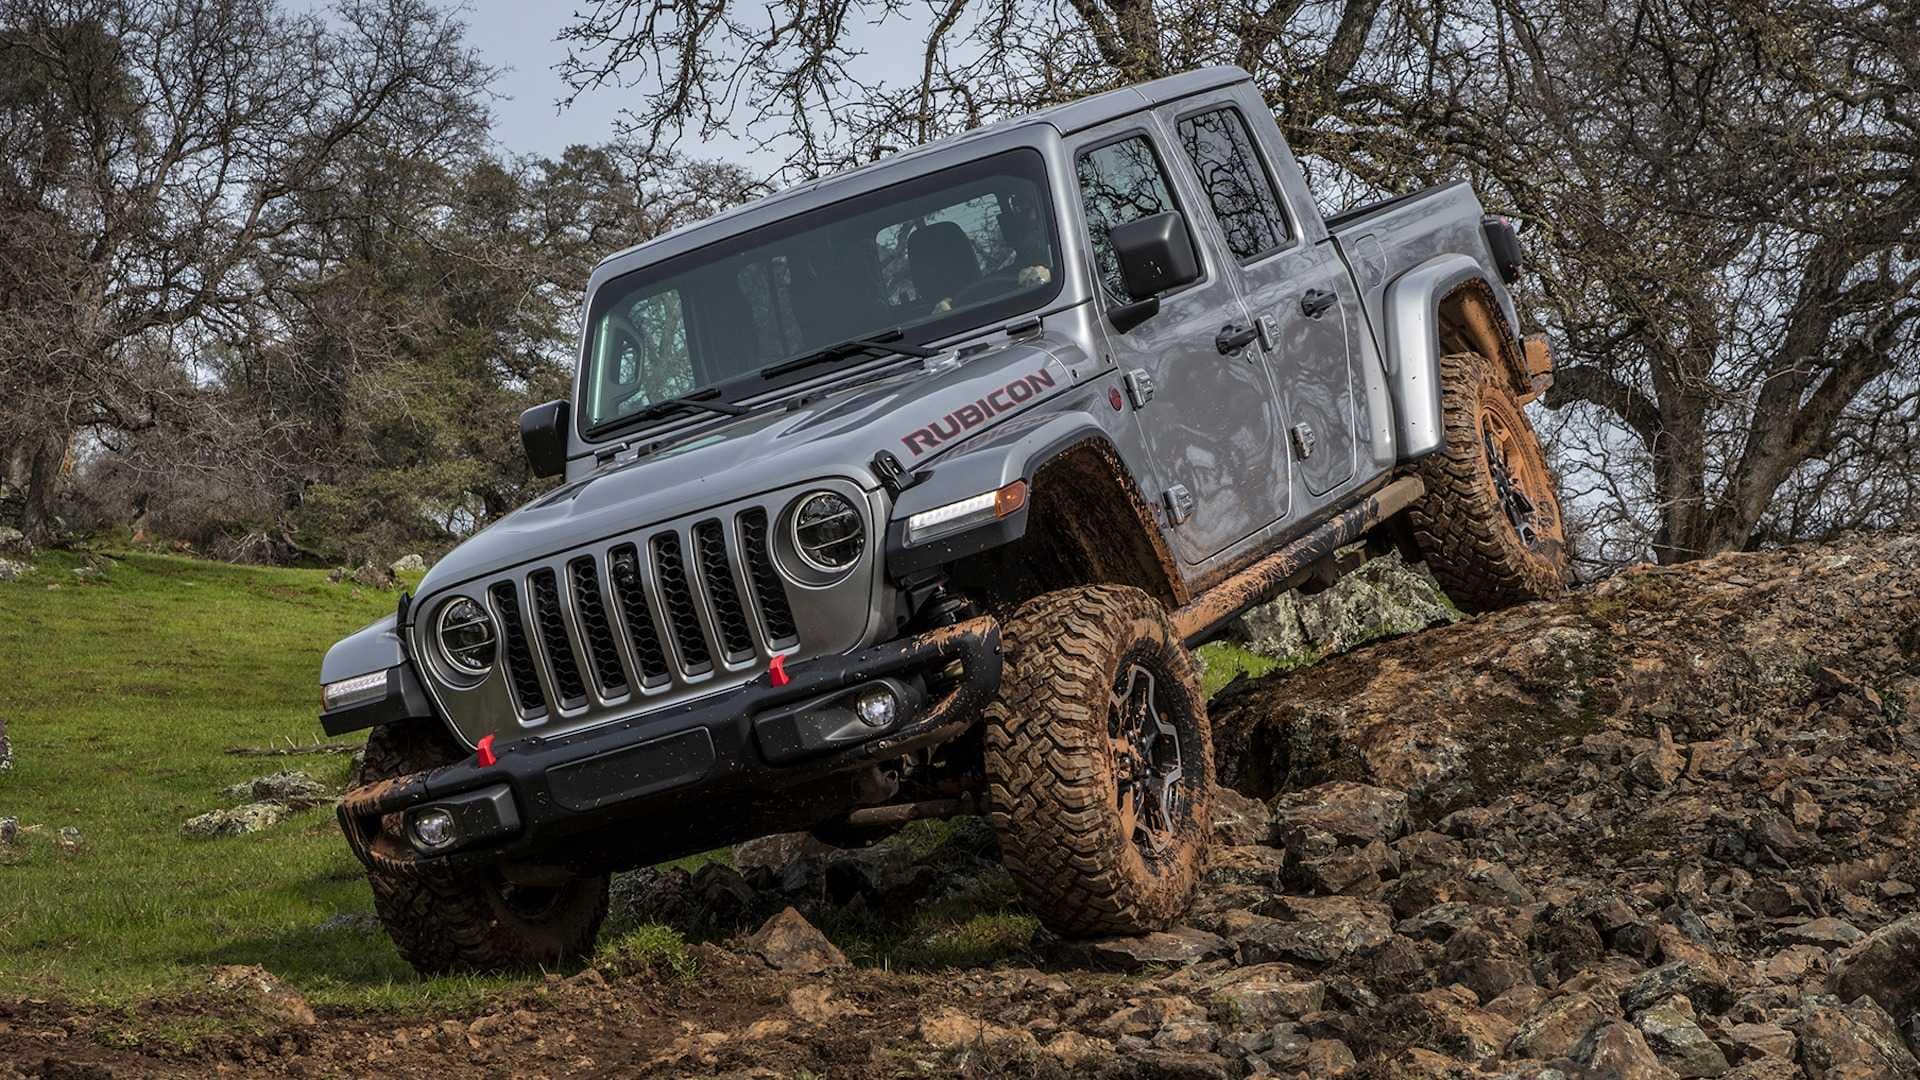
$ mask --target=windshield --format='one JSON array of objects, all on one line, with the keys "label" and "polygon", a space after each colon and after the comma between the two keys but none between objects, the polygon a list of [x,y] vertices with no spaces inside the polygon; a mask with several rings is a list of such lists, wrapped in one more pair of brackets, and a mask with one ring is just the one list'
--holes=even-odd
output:
[{"label": "windshield", "polygon": [[917,344],[1002,320],[1050,301],[1060,289],[1059,253],[1042,158],[1036,151],[1017,149],[840,201],[611,279],[591,303],[583,411],[588,431],[615,423],[647,406],[858,338],[900,327],[902,343]]}]

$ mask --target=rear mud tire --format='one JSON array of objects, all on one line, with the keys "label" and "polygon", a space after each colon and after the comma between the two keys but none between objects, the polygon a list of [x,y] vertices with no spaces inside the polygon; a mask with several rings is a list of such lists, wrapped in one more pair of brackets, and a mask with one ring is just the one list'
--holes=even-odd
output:
[{"label": "rear mud tire", "polygon": [[[1196,664],[1156,601],[1138,589],[1101,586],[1051,592],[1024,604],[1004,625],[1006,666],[999,697],[986,711],[984,738],[989,817],[995,827],[1004,863],[1023,890],[1031,910],[1052,932],[1071,937],[1141,933],[1164,928],[1186,910],[1207,856],[1213,788],[1213,759],[1209,723]],[[1146,786],[1127,782],[1141,774],[1134,745],[1155,747],[1146,757],[1160,762],[1172,744],[1181,779],[1168,785],[1163,761]],[[1160,736],[1150,741],[1115,736],[1128,725],[1115,719],[1139,713]],[[1140,788],[1170,792],[1145,814],[1129,796]],[[1115,706],[1124,693],[1129,701],[1151,700],[1152,713]]]},{"label": "rear mud tire", "polygon": [[[1417,472],[1427,492],[1408,512],[1414,540],[1444,592],[1464,611],[1483,612],[1556,595],[1564,590],[1568,575],[1564,532],[1555,479],[1526,414],[1488,361],[1473,352],[1442,357],[1440,379],[1443,395],[1444,446],[1418,463]],[[1517,490],[1524,497],[1526,533],[1514,522],[1512,493]],[[1501,448],[1496,461],[1489,445]]]},{"label": "rear mud tire", "polygon": [[[552,887],[516,888],[491,868],[431,871],[409,876],[368,872],[377,913],[400,954],[421,974],[503,971],[555,966],[590,956],[609,905],[609,879],[606,875],[578,876]],[[437,723],[404,723],[375,728],[367,740],[364,760],[353,782],[357,785],[440,766],[459,759],[466,753]],[[401,826],[401,814],[388,815],[381,826],[397,837]]]}]

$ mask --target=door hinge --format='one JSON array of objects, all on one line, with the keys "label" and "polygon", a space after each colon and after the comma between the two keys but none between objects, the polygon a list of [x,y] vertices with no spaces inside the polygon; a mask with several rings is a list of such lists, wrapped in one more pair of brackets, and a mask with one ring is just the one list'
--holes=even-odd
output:
[{"label": "door hinge", "polygon": [[1163,499],[1170,524],[1178,525],[1189,519],[1192,515],[1194,508],[1194,500],[1185,485],[1175,484],[1165,491]]},{"label": "door hinge", "polygon": [[1153,397],[1155,387],[1151,373],[1144,369],[1137,368],[1131,370],[1125,375],[1124,380],[1128,396],[1135,409],[1143,408]]},{"label": "door hinge", "polygon": [[1315,447],[1316,439],[1315,433],[1309,424],[1300,423],[1293,426],[1290,433],[1298,458],[1303,461],[1311,457]]}]

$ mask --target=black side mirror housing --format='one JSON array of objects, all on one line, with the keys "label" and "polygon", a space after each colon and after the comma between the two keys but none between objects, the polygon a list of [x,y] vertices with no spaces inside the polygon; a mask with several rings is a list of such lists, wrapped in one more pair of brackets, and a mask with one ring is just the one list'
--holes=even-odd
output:
[{"label": "black side mirror housing", "polygon": [[1108,233],[1118,261],[1122,279],[1129,293],[1138,301],[1154,297],[1198,280],[1202,275],[1197,253],[1183,215],[1177,211],[1167,211],[1114,226]]},{"label": "black side mirror housing", "polygon": [[532,407],[521,414],[519,423],[522,442],[533,473],[537,478],[564,475],[567,459],[568,426],[570,421],[570,401],[556,400]]},{"label": "black side mirror housing", "polygon": [[1488,216],[1483,219],[1483,230],[1490,254],[1504,283],[1512,284],[1520,277],[1524,267],[1523,255],[1516,229],[1512,222],[1502,217]]}]

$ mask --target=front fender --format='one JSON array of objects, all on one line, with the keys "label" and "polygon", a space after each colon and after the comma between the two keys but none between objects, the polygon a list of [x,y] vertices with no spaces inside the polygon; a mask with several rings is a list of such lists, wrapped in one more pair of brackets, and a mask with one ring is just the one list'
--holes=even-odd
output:
[{"label": "front fender", "polygon": [[322,663],[320,676],[322,685],[387,669],[404,662],[407,658],[397,631],[397,615],[389,614],[337,642],[328,650]]},{"label": "front fender", "polygon": [[433,717],[431,703],[412,668],[399,635],[396,615],[388,615],[335,643],[323,658],[320,681],[323,689],[329,684],[385,672],[387,676],[385,691],[381,697],[332,709],[323,708],[320,717],[322,727],[330,736],[407,719]]},{"label": "front fender", "polygon": [[1387,288],[1383,306],[1388,384],[1394,407],[1396,445],[1400,462],[1410,461],[1436,451],[1444,440],[1439,362],[1442,348],[1439,338],[1440,303],[1445,296],[1467,281],[1486,278],[1482,265],[1466,254],[1439,255],[1405,272]]},{"label": "front fender", "polygon": [[1029,510],[1027,506],[991,524],[909,547],[905,541],[905,523],[914,514],[997,490],[1020,479],[1031,484],[1037,470],[1069,447],[1094,439],[1111,444],[1113,438],[1100,421],[1102,414],[1088,406],[1097,401],[1105,405],[1098,384],[1080,388],[1061,402],[1062,407],[1016,417],[967,441],[918,474],[920,479],[896,498],[887,536],[888,572],[896,579],[1019,539],[1025,534]]}]

